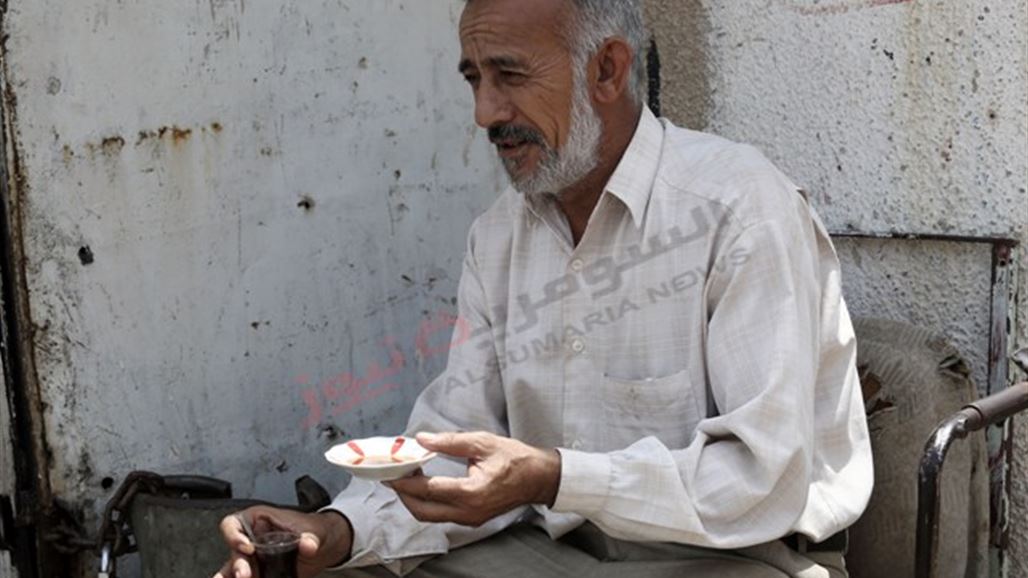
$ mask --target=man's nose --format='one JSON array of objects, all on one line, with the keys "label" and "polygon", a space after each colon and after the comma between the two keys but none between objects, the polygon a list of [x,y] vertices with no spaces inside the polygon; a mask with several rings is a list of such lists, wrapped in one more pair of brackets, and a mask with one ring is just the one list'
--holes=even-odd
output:
[{"label": "man's nose", "polygon": [[510,123],[514,120],[513,106],[509,99],[503,91],[498,89],[492,83],[482,82],[475,94],[475,120],[479,126],[486,129],[493,126]]}]

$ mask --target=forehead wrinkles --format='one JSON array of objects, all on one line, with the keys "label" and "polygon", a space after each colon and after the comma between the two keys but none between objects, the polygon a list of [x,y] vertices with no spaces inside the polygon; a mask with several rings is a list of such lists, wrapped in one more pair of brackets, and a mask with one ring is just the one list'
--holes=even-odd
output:
[{"label": "forehead wrinkles", "polygon": [[478,51],[488,46],[503,50],[517,50],[522,52],[531,50],[566,48],[570,47],[566,23],[570,17],[568,2],[564,0],[475,0],[468,3],[461,17],[459,31],[462,46],[466,48],[473,43]]}]

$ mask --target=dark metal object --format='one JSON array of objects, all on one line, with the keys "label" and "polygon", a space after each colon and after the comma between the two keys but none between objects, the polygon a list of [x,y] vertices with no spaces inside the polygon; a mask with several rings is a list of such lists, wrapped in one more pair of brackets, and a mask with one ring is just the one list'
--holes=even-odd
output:
[{"label": "dark metal object", "polygon": [[227,550],[220,536],[219,525],[224,517],[255,505],[270,505],[265,502],[235,499],[186,499],[140,494],[133,502],[130,513],[133,536],[139,552],[140,578],[195,578],[199,576],[211,576],[225,560]]},{"label": "dark metal object", "polygon": [[[223,518],[252,506],[261,505],[312,512],[329,503],[328,493],[308,476],[297,481],[299,507],[284,506],[255,500],[225,499],[183,499],[143,494],[138,495],[131,508],[131,523],[140,558],[141,578],[195,578],[199,576],[210,576],[224,561],[226,552],[218,527]],[[181,552],[189,552],[189,556],[183,556]],[[300,491],[308,493],[304,498]]]},{"label": "dark metal object", "polygon": [[160,475],[149,472],[136,471],[129,474],[106,505],[97,539],[96,549],[100,549],[107,545],[111,545],[111,553],[114,558],[124,554],[136,551],[135,545],[131,539],[131,532],[128,526],[127,510],[135,496],[142,491],[146,493],[157,493],[163,485],[163,479]]},{"label": "dark metal object", "polygon": [[148,494],[175,497],[189,496],[195,498],[231,498],[231,484],[222,480],[198,476],[164,476],[144,471],[134,471],[128,475],[107,503],[98,533],[92,538],[80,527],[68,519],[54,524],[42,534],[42,540],[59,553],[70,555],[85,551],[101,552],[105,546],[109,548],[112,560],[125,554],[138,550],[133,539],[128,512],[134,500],[141,494]]},{"label": "dark metal object", "polygon": [[[1005,244],[994,244],[992,248],[992,262],[987,395],[993,395],[1004,390],[1008,384],[1009,312],[1010,284],[1013,246]],[[1005,423],[997,422],[997,425],[988,428],[986,436],[991,449],[989,457],[990,469],[990,546],[997,552],[998,570],[1002,572],[1009,533],[1007,516],[1012,470],[1009,463],[1013,448],[1013,429]]]},{"label": "dark metal object", "polygon": [[331,502],[330,494],[310,476],[299,477],[295,483],[299,506],[286,506],[263,501],[233,499],[231,483],[217,479],[200,476],[173,475],[165,476],[145,471],[135,471],[128,474],[106,505],[99,532],[92,538],[71,517],[51,526],[43,536],[43,541],[56,551],[69,556],[83,552],[94,552],[101,560],[99,576],[114,578],[117,574],[117,558],[139,551],[144,578],[191,578],[211,571],[224,555],[224,546],[218,537],[217,525],[224,516],[251,506],[263,505],[309,512],[317,511]]},{"label": "dark metal object", "polygon": [[299,507],[304,511],[310,512],[319,510],[324,507],[329,505],[332,500],[331,496],[325,488],[318,482],[308,475],[304,475],[296,480],[294,484]]},{"label": "dark metal object", "polygon": [[906,233],[894,231],[877,233],[873,232],[838,231],[830,233],[832,237],[844,238],[898,240],[912,240],[967,243],[999,245],[1013,248],[1019,246],[1019,240],[1011,237],[958,235],[929,233]]},{"label": "dark metal object", "polygon": [[990,342],[988,366],[988,391],[989,396],[1002,390],[1008,385],[1008,374],[1009,292],[1013,245],[997,243],[993,245],[990,310]]},{"label": "dark metal object", "polygon": [[955,439],[963,439],[970,433],[981,430],[988,426],[1002,422],[1011,416],[1028,408],[1028,381],[1009,387],[1003,391],[968,405],[939,425],[927,441],[920,465],[919,476],[915,574],[916,578],[934,578],[937,570],[936,566],[937,542],[939,530],[938,510],[941,497],[940,484],[942,468],[949,448]]}]

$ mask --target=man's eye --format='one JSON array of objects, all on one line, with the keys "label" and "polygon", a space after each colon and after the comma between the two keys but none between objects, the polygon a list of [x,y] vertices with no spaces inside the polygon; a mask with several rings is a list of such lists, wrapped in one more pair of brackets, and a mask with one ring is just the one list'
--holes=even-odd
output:
[{"label": "man's eye", "polygon": [[511,81],[515,81],[522,80],[526,77],[522,72],[504,70],[499,73],[505,79]]}]

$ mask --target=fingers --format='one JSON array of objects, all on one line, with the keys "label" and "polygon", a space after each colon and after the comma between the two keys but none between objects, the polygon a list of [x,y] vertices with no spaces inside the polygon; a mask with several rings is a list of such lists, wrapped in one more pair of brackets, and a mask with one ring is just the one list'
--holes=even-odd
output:
[{"label": "fingers", "polygon": [[412,495],[399,493],[398,496],[407,508],[416,519],[423,522],[452,522],[464,525],[476,526],[485,522],[472,519],[473,514],[453,505],[427,501]]},{"label": "fingers", "polygon": [[489,453],[495,445],[495,435],[484,432],[464,433],[438,433],[438,434],[422,432],[417,434],[416,438],[419,444],[427,449],[456,457],[479,458]]},{"label": "fingers", "polygon": [[220,523],[220,529],[224,540],[233,553],[237,552],[246,555],[252,555],[254,552],[254,547],[244,532],[240,519],[236,516],[242,516],[249,515],[249,511],[245,511],[238,514],[226,516]]},{"label": "fingers", "polygon": [[470,478],[453,478],[416,476],[386,483],[394,489],[400,499],[415,518],[423,522],[450,522],[470,526],[479,526],[490,518],[481,492],[476,490],[470,485],[474,483]]},{"label": "fingers", "polygon": [[288,519],[286,513],[280,510],[269,508],[256,507],[245,511],[251,514],[250,520],[252,529],[257,536],[268,532],[277,531],[286,531],[293,532],[298,534],[302,533],[301,529],[297,528],[294,521]]},{"label": "fingers", "polygon": [[421,475],[392,481],[387,484],[399,494],[412,496],[426,501],[450,503],[463,503],[473,490],[471,478],[429,477]]},{"label": "fingers", "polygon": [[248,561],[241,556],[233,555],[230,560],[225,563],[219,571],[215,574],[213,578],[252,578],[252,571]]},{"label": "fingers", "polygon": [[252,574],[249,562],[245,559],[240,557],[235,560],[233,566],[236,578],[252,578]]},{"label": "fingers", "polygon": [[320,539],[315,534],[308,532],[303,532],[301,536],[299,544],[299,553],[301,557],[308,558],[313,558],[317,553],[320,548]]},{"label": "fingers", "polygon": [[256,526],[257,519],[262,515],[267,514],[256,508],[252,508],[230,515],[222,519],[219,527],[223,538],[230,550],[230,558],[213,578],[253,578],[253,573],[247,558],[255,553],[255,548],[247,536],[243,528],[242,521],[244,515],[252,527]]}]

